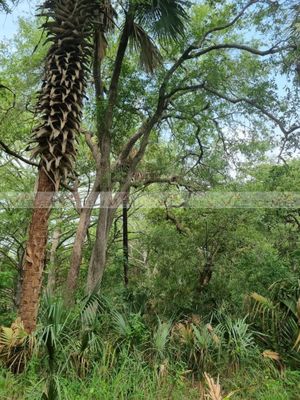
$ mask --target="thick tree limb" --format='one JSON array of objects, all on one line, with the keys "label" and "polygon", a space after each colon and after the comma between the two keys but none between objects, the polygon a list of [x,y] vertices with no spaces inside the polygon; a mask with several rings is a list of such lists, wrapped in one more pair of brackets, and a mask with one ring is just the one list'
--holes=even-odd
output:
[{"label": "thick tree limb", "polygon": [[289,45],[285,46],[279,48],[277,44],[268,49],[264,50],[260,50],[249,46],[247,45],[235,43],[224,43],[222,44],[216,44],[188,55],[186,59],[192,59],[197,58],[208,53],[212,51],[225,49],[240,50],[248,52],[255,55],[264,56],[275,54],[286,50],[294,50],[297,48],[294,46]]},{"label": "thick tree limb", "polygon": [[166,201],[164,201],[165,208],[166,214],[166,219],[167,221],[171,221],[175,226],[179,234],[183,234],[184,235],[189,236],[191,232],[190,231],[187,227],[183,226],[173,214],[171,214],[168,206]]},{"label": "thick tree limb", "polygon": [[128,12],[122,32],[116,57],[108,95],[108,105],[105,114],[104,118],[105,130],[109,130],[112,123],[112,119],[113,109],[116,103],[118,94],[118,88],[121,71],[122,66],[128,44],[130,33],[132,26],[133,21],[132,16],[130,12]]},{"label": "thick tree limb", "polygon": [[116,163],[116,167],[122,165],[129,155],[130,151],[140,138],[144,137],[143,138],[140,148],[133,160],[132,167],[136,166],[140,160],[143,155],[143,151],[147,148],[148,138],[154,126],[162,119],[162,115],[168,103],[164,96],[159,95],[157,106],[156,110],[153,115],[145,120],[137,131],[128,141],[124,146],[121,152]]},{"label": "thick tree limb", "polygon": [[165,95],[165,98],[168,99],[172,97],[176,94],[180,92],[185,92],[182,94],[189,93],[199,90],[204,88],[205,83],[200,83],[202,84],[192,85],[188,86],[178,87],[171,91],[169,94]]},{"label": "thick tree limb", "polygon": [[169,184],[173,184],[180,185],[180,178],[176,175],[168,177],[159,177],[155,176],[147,178],[147,177],[136,180],[132,182],[131,186],[136,188],[148,186],[152,184],[158,183],[165,184],[163,183]]}]

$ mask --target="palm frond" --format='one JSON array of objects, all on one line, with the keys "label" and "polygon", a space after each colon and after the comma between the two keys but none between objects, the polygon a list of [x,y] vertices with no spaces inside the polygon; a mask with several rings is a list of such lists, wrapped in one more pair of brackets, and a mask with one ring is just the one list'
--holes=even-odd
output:
[{"label": "palm frond", "polygon": [[153,346],[154,350],[162,360],[165,356],[167,345],[170,338],[171,325],[172,325],[171,321],[166,322],[162,322],[159,318],[158,321],[158,325],[153,335]]},{"label": "palm frond", "polygon": [[271,340],[270,345],[280,352],[281,355],[285,355],[298,360],[297,352],[300,352],[300,302],[299,297],[300,293],[300,285],[299,281],[294,281],[285,280],[276,282],[269,288],[270,292],[270,297],[265,297],[253,292],[250,297],[251,304],[249,317],[258,325],[260,324],[263,330]]},{"label": "palm frond", "polygon": [[35,344],[35,339],[33,335],[28,334],[24,328],[24,326],[20,319],[18,319],[9,327],[0,327],[0,360],[12,371],[16,373],[22,372],[26,366],[27,362],[30,358],[33,352]]},{"label": "palm frond", "polygon": [[136,10],[138,22],[145,27],[160,40],[164,41],[169,40],[176,41],[184,35],[185,29],[185,23],[188,18],[188,15],[185,8],[191,3],[183,0],[146,0],[138,2]]},{"label": "palm frond", "polygon": [[103,312],[104,310],[108,308],[106,301],[101,295],[96,292],[92,292],[91,294],[87,296],[82,300],[81,313],[82,325],[86,327],[93,324],[98,314]]},{"label": "palm frond", "polygon": [[112,320],[112,324],[115,331],[119,336],[121,339],[125,339],[131,336],[132,332],[131,327],[125,315],[122,314],[117,311],[114,310],[111,314]]},{"label": "palm frond", "polygon": [[139,24],[133,23],[130,39],[131,39],[131,45],[134,49],[140,53],[140,61],[141,65],[145,70],[146,72],[153,73],[156,67],[158,67],[161,63],[162,59],[159,51],[149,35],[147,33]]}]

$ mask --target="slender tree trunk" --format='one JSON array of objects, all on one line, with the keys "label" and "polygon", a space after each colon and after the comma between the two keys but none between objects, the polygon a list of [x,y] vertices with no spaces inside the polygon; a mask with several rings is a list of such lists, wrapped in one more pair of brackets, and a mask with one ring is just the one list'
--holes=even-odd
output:
[{"label": "slender tree trunk", "polygon": [[81,212],[74,242],[71,258],[70,267],[67,279],[67,286],[66,291],[65,304],[71,306],[74,302],[78,279],[82,257],[83,249],[85,240],[89,226],[94,205],[98,197],[98,191],[93,190],[85,206],[81,211]]},{"label": "slender tree trunk", "polygon": [[56,276],[57,268],[55,260],[56,262],[56,253],[61,235],[61,231],[60,227],[57,227],[54,231],[53,235],[52,244],[50,252],[49,267],[47,286],[47,291],[50,296],[53,296],[55,290],[56,282]]},{"label": "slender tree trunk", "polygon": [[128,234],[128,195],[124,198],[123,203],[123,261],[124,279],[124,283],[125,287],[127,287],[129,282],[128,276],[129,264],[129,255]]},{"label": "slender tree trunk", "polygon": [[37,192],[35,196],[34,205],[26,248],[26,252],[23,267],[23,276],[19,314],[24,324],[26,331],[31,332],[35,330],[37,318],[43,271],[48,232],[48,222],[55,190],[53,182],[45,171],[42,166],[39,170]]},{"label": "slender tree trunk", "polygon": [[201,292],[209,283],[212,277],[213,269],[213,261],[211,257],[209,257],[206,262],[201,273],[200,273],[198,285],[198,291]]},{"label": "slender tree trunk", "polygon": [[[109,90],[107,106],[103,116],[101,118],[99,111],[97,114],[97,133],[99,140],[99,146],[101,154],[101,159],[99,165],[99,169],[101,172],[101,180],[100,185],[101,189],[100,212],[97,225],[96,237],[89,267],[87,283],[87,293],[91,293],[101,282],[106,263],[106,257],[109,232],[112,224],[116,209],[111,209],[112,203],[111,163],[110,161],[111,153],[111,130],[113,122],[113,115],[118,95],[118,87],[123,60],[126,52],[133,21],[132,15],[128,12],[122,32],[116,57]],[[94,65],[94,77],[97,103],[103,97],[101,79],[100,63]]]},{"label": "slender tree trunk", "polygon": [[[25,259],[25,247],[22,251],[22,254],[19,260],[17,267],[17,271],[18,273],[15,285],[14,296],[13,303],[14,301],[14,306],[16,310],[19,310],[20,306],[21,295],[21,291],[23,278],[23,267]],[[28,236],[29,230],[29,225],[27,228],[26,236]]]},{"label": "slender tree trunk", "polygon": [[106,265],[106,261],[108,242],[108,238],[109,234],[112,224],[113,220],[114,210],[110,208],[111,202],[111,192],[105,192],[101,194],[101,208],[97,225],[96,237],[91,258],[89,268],[87,282],[87,293],[89,294],[95,289],[97,285],[101,283],[104,271]]}]

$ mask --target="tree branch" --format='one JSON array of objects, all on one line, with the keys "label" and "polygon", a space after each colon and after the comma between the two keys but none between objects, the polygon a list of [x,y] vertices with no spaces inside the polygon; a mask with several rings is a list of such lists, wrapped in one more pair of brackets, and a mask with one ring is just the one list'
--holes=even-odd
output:
[{"label": "tree branch", "polygon": [[259,2],[261,2],[261,0],[250,0],[252,1],[248,2],[236,16],[236,17],[226,24],[215,27],[211,29],[204,33],[203,37],[201,38],[199,48],[203,44],[207,37],[208,36],[212,33],[219,31],[224,30],[234,25],[244,14],[249,7]]},{"label": "tree branch", "polygon": [[217,44],[198,51],[194,53],[187,56],[187,59],[192,59],[197,58],[203,55],[215,50],[228,49],[233,49],[245,51],[255,55],[264,56],[265,56],[278,53],[285,50],[295,50],[296,48],[295,46],[289,45],[281,47],[276,47],[279,45],[277,44],[266,50],[261,50],[251,47],[247,45],[235,43],[224,43],[222,44]]},{"label": "tree branch", "polygon": [[204,86],[204,89],[209,92],[220,98],[221,98],[233,104],[244,103],[248,104],[257,109],[271,120],[276,123],[285,136],[287,136],[291,133],[298,129],[300,129],[300,125],[293,125],[290,129],[286,129],[282,121],[271,113],[259,105],[254,101],[250,99],[241,97],[242,98],[234,98],[222,93],[220,93],[214,89],[206,86]]},{"label": "tree branch", "polygon": [[205,84],[204,83],[200,83],[202,84],[193,85],[182,87],[178,87],[171,91],[169,94],[165,95],[165,98],[168,99],[175,95],[176,93],[181,92],[187,93],[196,91],[203,88]]},{"label": "tree branch", "polygon": [[130,12],[127,12],[126,18],[123,30],[121,36],[114,65],[114,69],[112,75],[108,96],[108,105],[105,114],[104,121],[106,130],[110,129],[112,122],[112,117],[113,109],[116,103],[118,94],[118,86],[123,62],[128,44],[130,33],[132,26],[133,20],[132,16]]},{"label": "tree branch", "polygon": [[166,214],[166,219],[167,221],[171,221],[175,226],[178,233],[185,235],[190,235],[190,230],[182,225],[177,219],[175,216],[170,213],[168,206],[166,201],[164,202]]},{"label": "tree branch", "polygon": [[257,55],[261,55],[262,56],[276,53],[283,50],[290,49],[295,49],[294,45],[281,48],[277,48],[277,50],[275,45],[270,49],[265,51],[261,51],[257,50],[245,45],[233,44],[215,45],[202,50],[193,55],[189,54],[194,50],[196,50],[201,47],[208,35],[212,34],[211,33],[226,29],[234,25],[244,14],[247,9],[254,4],[259,2],[262,0],[250,0],[242,9],[238,15],[231,21],[226,24],[215,27],[205,32],[202,38],[199,43],[195,43],[187,47],[187,48],[173,65],[167,72],[164,79],[160,89],[160,96],[164,97],[167,86],[170,80],[173,75],[182,64],[187,60],[191,58],[195,58],[217,49],[233,48],[247,51]]},{"label": "tree branch", "polygon": [[86,131],[81,131],[84,133],[86,142],[92,153],[94,159],[96,163],[96,168],[99,168],[101,157],[101,153],[100,153],[98,145],[92,141],[93,136],[94,136],[92,132]]},{"label": "tree branch", "polygon": [[35,162],[29,160],[25,158],[19,154],[12,150],[1,140],[0,141],[0,145],[4,151],[6,153],[18,159],[27,164],[35,167],[39,167],[39,164]]}]

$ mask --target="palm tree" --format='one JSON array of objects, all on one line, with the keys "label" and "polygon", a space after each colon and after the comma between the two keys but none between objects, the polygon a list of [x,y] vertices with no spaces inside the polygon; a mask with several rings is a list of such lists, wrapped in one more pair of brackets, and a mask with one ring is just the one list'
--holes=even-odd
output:
[{"label": "palm tree", "polygon": [[[9,2],[6,0],[0,0],[0,11],[3,11],[7,13],[11,12],[11,10],[9,6]],[[15,0],[13,0],[11,1],[12,5],[14,5],[18,2]]]},{"label": "palm tree", "polygon": [[47,242],[49,216],[54,196],[62,181],[67,179],[72,175],[76,153],[76,136],[79,132],[83,98],[86,82],[87,61],[90,53],[89,44],[89,39],[93,31],[95,23],[101,26],[110,24],[106,17],[107,2],[94,0],[46,0],[40,8],[40,15],[47,19],[43,26],[47,32],[47,40],[52,43],[45,60],[44,77],[38,99],[37,109],[40,114],[40,124],[34,129],[32,142],[34,146],[32,150],[33,156],[40,157],[37,188],[32,215],[23,266],[23,276],[19,314],[27,331],[31,332],[35,329],[42,281],[43,267]]}]

